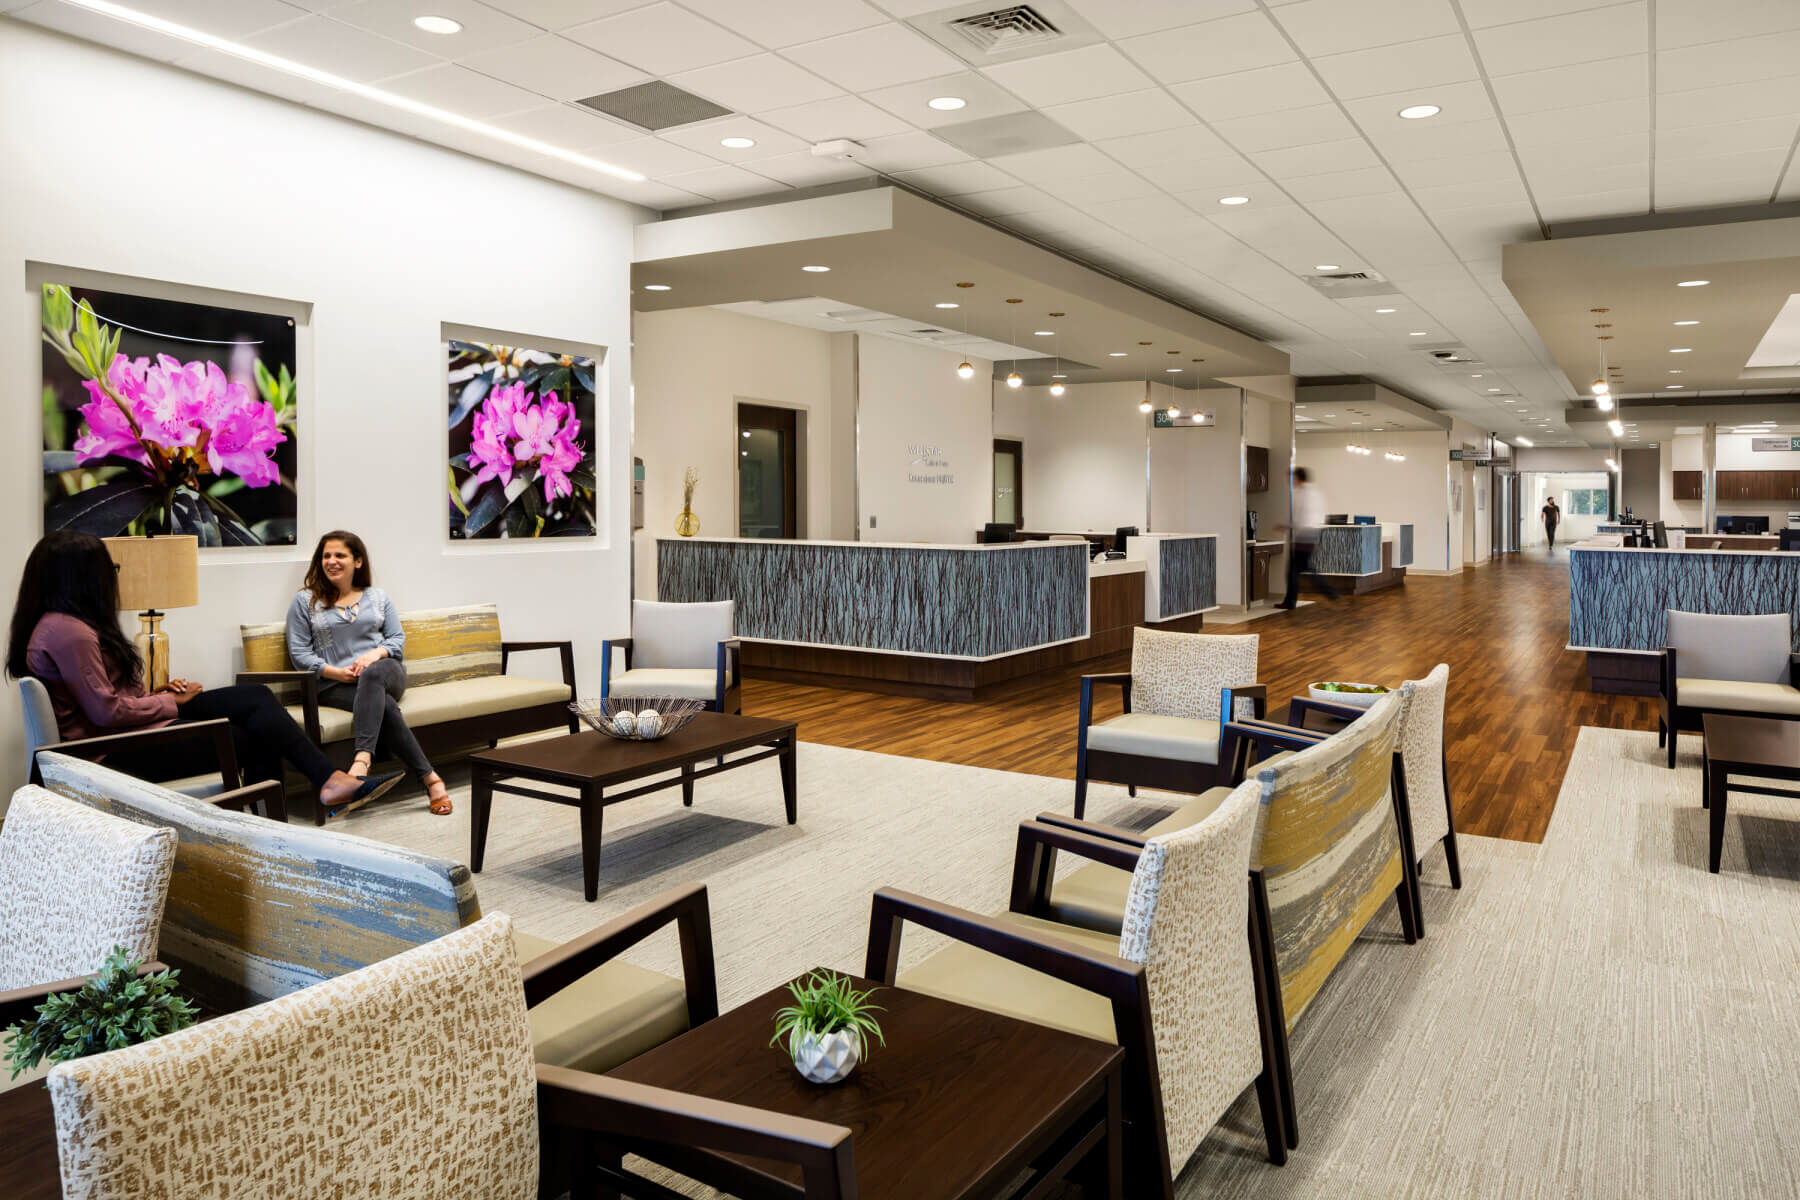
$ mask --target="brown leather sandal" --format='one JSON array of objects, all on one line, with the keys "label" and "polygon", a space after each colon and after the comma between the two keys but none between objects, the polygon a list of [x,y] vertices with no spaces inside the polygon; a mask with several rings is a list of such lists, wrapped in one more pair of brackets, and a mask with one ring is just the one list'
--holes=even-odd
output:
[{"label": "brown leather sandal", "polygon": [[447,786],[440,778],[438,783],[428,788],[428,801],[429,811],[435,815],[451,815],[454,810]]}]

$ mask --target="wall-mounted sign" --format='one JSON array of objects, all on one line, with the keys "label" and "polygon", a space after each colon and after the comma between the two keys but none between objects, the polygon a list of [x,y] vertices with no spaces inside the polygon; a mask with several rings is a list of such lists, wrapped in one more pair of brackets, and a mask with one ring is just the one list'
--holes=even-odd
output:
[{"label": "wall-mounted sign", "polygon": [[951,465],[942,447],[932,444],[910,444],[905,448],[910,459],[907,478],[909,483],[932,484],[955,484],[955,475],[948,469]]},{"label": "wall-mounted sign", "polygon": [[1464,450],[1454,448],[1449,451],[1450,461],[1463,461],[1464,457]]},{"label": "wall-mounted sign", "polygon": [[1752,451],[1763,452],[1777,452],[1800,451],[1800,436],[1792,437],[1783,436],[1779,437],[1753,437],[1751,443]]},{"label": "wall-mounted sign", "polygon": [[1153,427],[1158,429],[1179,428],[1208,428],[1216,426],[1216,410],[1197,410],[1190,412],[1185,412],[1179,417],[1172,416],[1170,410],[1160,408],[1153,411]]}]

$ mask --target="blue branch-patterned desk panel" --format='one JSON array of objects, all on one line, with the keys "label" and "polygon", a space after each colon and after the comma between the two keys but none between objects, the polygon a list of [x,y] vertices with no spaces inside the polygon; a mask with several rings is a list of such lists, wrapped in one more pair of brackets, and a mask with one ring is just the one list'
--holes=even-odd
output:
[{"label": "blue branch-patterned desk panel", "polygon": [[833,647],[980,659],[1010,654],[1087,636],[1089,585],[1086,543],[1046,543],[990,548],[755,540],[658,539],[658,597],[674,602],[735,601],[735,633],[744,638]]},{"label": "blue branch-patterned desk panel", "polygon": [[1394,567],[1411,566],[1414,558],[1414,526],[1410,524],[1400,524],[1397,529],[1396,552],[1392,561]]},{"label": "blue branch-patterned desk panel", "polygon": [[1328,575],[1372,575],[1380,572],[1382,529],[1379,525],[1328,525],[1321,528],[1313,562],[1314,571]]},{"label": "blue branch-patterned desk panel", "polygon": [[1164,621],[1217,608],[1217,539],[1215,535],[1166,535],[1146,537],[1149,574],[1146,581],[1147,620]]},{"label": "blue branch-patterned desk panel", "polygon": [[1669,609],[1724,615],[1753,615],[1787,611],[1792,621],[1800,618],[1800,554],[1622,549],[1570,547],[1570,648],[1659,651],[1666,643],[1666,613]]}]

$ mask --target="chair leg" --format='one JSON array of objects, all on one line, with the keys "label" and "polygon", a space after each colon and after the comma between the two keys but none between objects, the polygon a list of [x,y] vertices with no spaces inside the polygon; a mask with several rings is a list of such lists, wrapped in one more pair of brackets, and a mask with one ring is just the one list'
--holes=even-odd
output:
[{"label": "chair leg", "polygon": [[1452,826],[1442,841],[1445,851],[1446,864],[1453,889],[1461,890],[1462,884],[1455,830]]},{"label": "chair leg", "polygon": [[1253,979],[1259,974],[1264,983],[1268,1021],[1265,1027],[1272,1050],[1277,1092],[1281,1103],[1281,1125],[1288,1150],[1299,1147],[1297,1110],[1281,989],[1281,974],[1273,942],[1271,918],[1265,879],[1259,871],[1251,871],[1249,878],[1250,895]]},{"label": "chair leg", "polygon": [[1128,787],[1128,796],[1135,798],[1137,795],[1137,785],[1131,783]]},{"label": "chair leg", "polygon": [[1287,1159],[1288,1141],[1282,1110],[1281,1064],[1276,1045],[1277,1032],[1269,1001],[1270,989],[1279,987],[1279,981],[1270,979],[1262,966],[1262,941],[1259,914],[1252,884],[1248,929],[1252,959],[1252,972],[1263,1063],[1263,1068],[1255,1082],[1269,1159],[1274,1165],[1284,1165]]},{"label": "chair leg", "polygon": [[1670,712],[1667,730],[1667,767],[1673,769],[1676,765],[1678,733],[1679,725],[1677,712]]},{"label": "chair leg", "polygon": [[1083,774],[1078,774],[1075,784],[1075,794],[1073,810],[1074,817],[1078,820],[1084,818],[1087,792],[1087,780]]},{"label": "chair leg", "polygon": [[1661,749],[1666,745],[1667,731],[1666,723],[1659,717],[1658,722],[1658,745]]}]

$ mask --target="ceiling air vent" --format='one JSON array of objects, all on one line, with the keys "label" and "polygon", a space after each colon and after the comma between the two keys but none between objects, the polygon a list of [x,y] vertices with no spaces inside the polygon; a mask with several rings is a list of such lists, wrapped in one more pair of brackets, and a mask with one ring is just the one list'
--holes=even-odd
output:
[{"label": "ceiling air vent", "polygon": [[1099,42],[1102,36],[1063,0],[1035,0],[1028,4],[993,5],[992,0],[981,3],[962,4],[907,18],[910,25],[962,59],[979,66],[1073,49]]},{"label": "ceiling air vent", "polygon": [[1399,290],[1376,271],[1355,271],[1350,272],[1300,275],[1300,279],[1331,299],[1343,299],[1395,295],[1399,294]]},{"label": "ceiling air vent", "polygon": [[949,25],[984,55],[1007,52],[1060,39],[1063,35],[1058,26],[1030,5],[1013,5],[953,20]]},{"label": "ceiling air vent", "polygon": [[577,100],[578,105],[646,130],[655,131],[728,115],[733,111],[659,80]]}]

